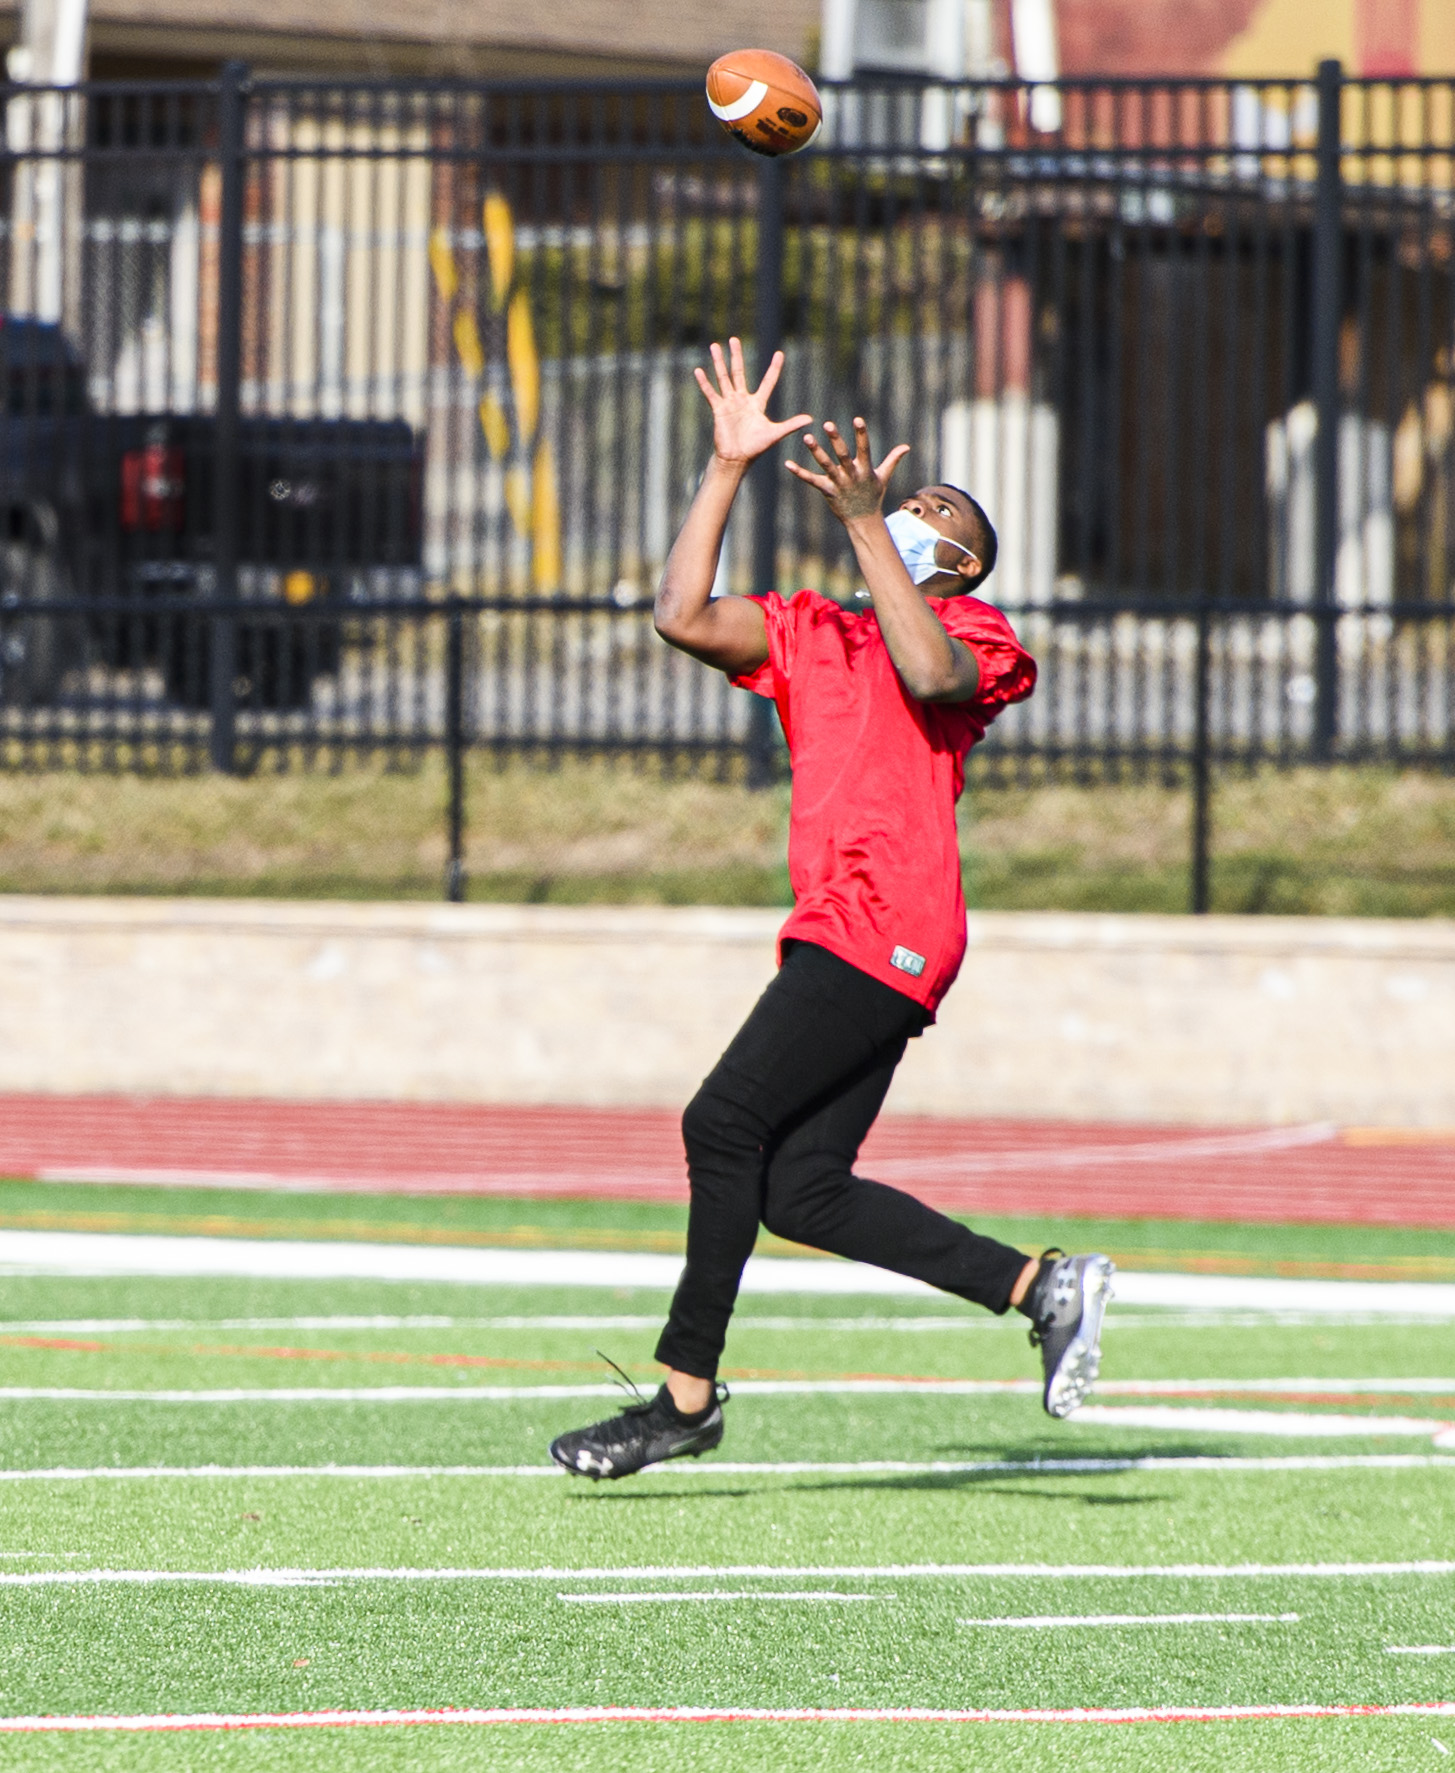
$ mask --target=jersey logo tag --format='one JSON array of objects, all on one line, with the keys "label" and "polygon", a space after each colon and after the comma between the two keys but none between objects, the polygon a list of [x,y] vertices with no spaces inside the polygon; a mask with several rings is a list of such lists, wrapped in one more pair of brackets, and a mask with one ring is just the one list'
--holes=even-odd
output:
[{"label": "jersey logo tag", "polygon": [[890,957],[890,964],[900,970],[917,977],[923,973],[926,963],[925,957],[902,946],[896,946]]}]

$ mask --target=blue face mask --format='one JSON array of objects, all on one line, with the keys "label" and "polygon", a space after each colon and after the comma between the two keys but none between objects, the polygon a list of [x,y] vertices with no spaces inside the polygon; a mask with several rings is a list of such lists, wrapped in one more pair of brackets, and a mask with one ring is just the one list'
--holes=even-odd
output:
[{"label": "blue face mask", "polygon": [[971,549],[945,536],[914,513],[901,509],[887,514],[885,521],[892,540],[913,583],[919,586],[943,570],[936,561],[936,549],[943,542],[967,555],[974,554]]}]

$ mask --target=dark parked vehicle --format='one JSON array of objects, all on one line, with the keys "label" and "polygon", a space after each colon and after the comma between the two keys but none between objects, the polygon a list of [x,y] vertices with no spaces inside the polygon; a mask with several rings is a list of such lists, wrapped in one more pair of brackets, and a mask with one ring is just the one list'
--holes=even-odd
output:
[{"label": "dark parked vehicle", "polygon": [[[215,540],[218,504],[215,420],[209,413],[102,414],[91,405],[81,353],[54,323],[0,316],[0,705],[35,706],[54,700],[67,673],[88,662],[126,670],[159,669],[170,701],[194,709],[210,704],[212,617],[206,607],[218,584]],[[316,679],[339,669],[345,612],[361,598],[417,586],[422,557],[423,436],[404,421],[248,415],[239,422],[235,484],[237,593],[259,604],[258,617],[236,622],[234,693],[240,705],[280,710],[307,706]],[[280,603],[317,612],[313,620],[281,621],[266,612]],[[17,605],[96,603],[97,607],[49,616]]]}]

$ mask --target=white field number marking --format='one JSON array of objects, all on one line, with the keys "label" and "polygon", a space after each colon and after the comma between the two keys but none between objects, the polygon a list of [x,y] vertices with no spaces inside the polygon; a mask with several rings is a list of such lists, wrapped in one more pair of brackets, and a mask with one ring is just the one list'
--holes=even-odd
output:
[{"label": "white field number marking", "polygon": [[957,1625],[976,1628],[1012,1628],[1035,1629],[1164,1626],[1183,1626],[1216,1623],[1298,1623],[1301,1616],[1295,1613],[1268,1614],[1248,1613],[1184,1613],[1143,1615],[1117,1614],[1078,1616],[1019,1616],[959,1619]]}]

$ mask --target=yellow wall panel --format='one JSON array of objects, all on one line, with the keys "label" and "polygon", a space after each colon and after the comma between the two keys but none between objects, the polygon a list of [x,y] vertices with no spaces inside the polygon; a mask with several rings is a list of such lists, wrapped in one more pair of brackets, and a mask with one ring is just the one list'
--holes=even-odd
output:
[{"label": "yellow wall panel", "polygon": [[[1222,55],[1217,72],[1230,76],[1308,76],[1321,59],[1337,58],[1353,71],[1355,47],[1354,12],[1355,0],[1264,0],[1247,29],[1232,41]],[[1427,5],[1453,6],[1455,0],[1426,0]]]}]

